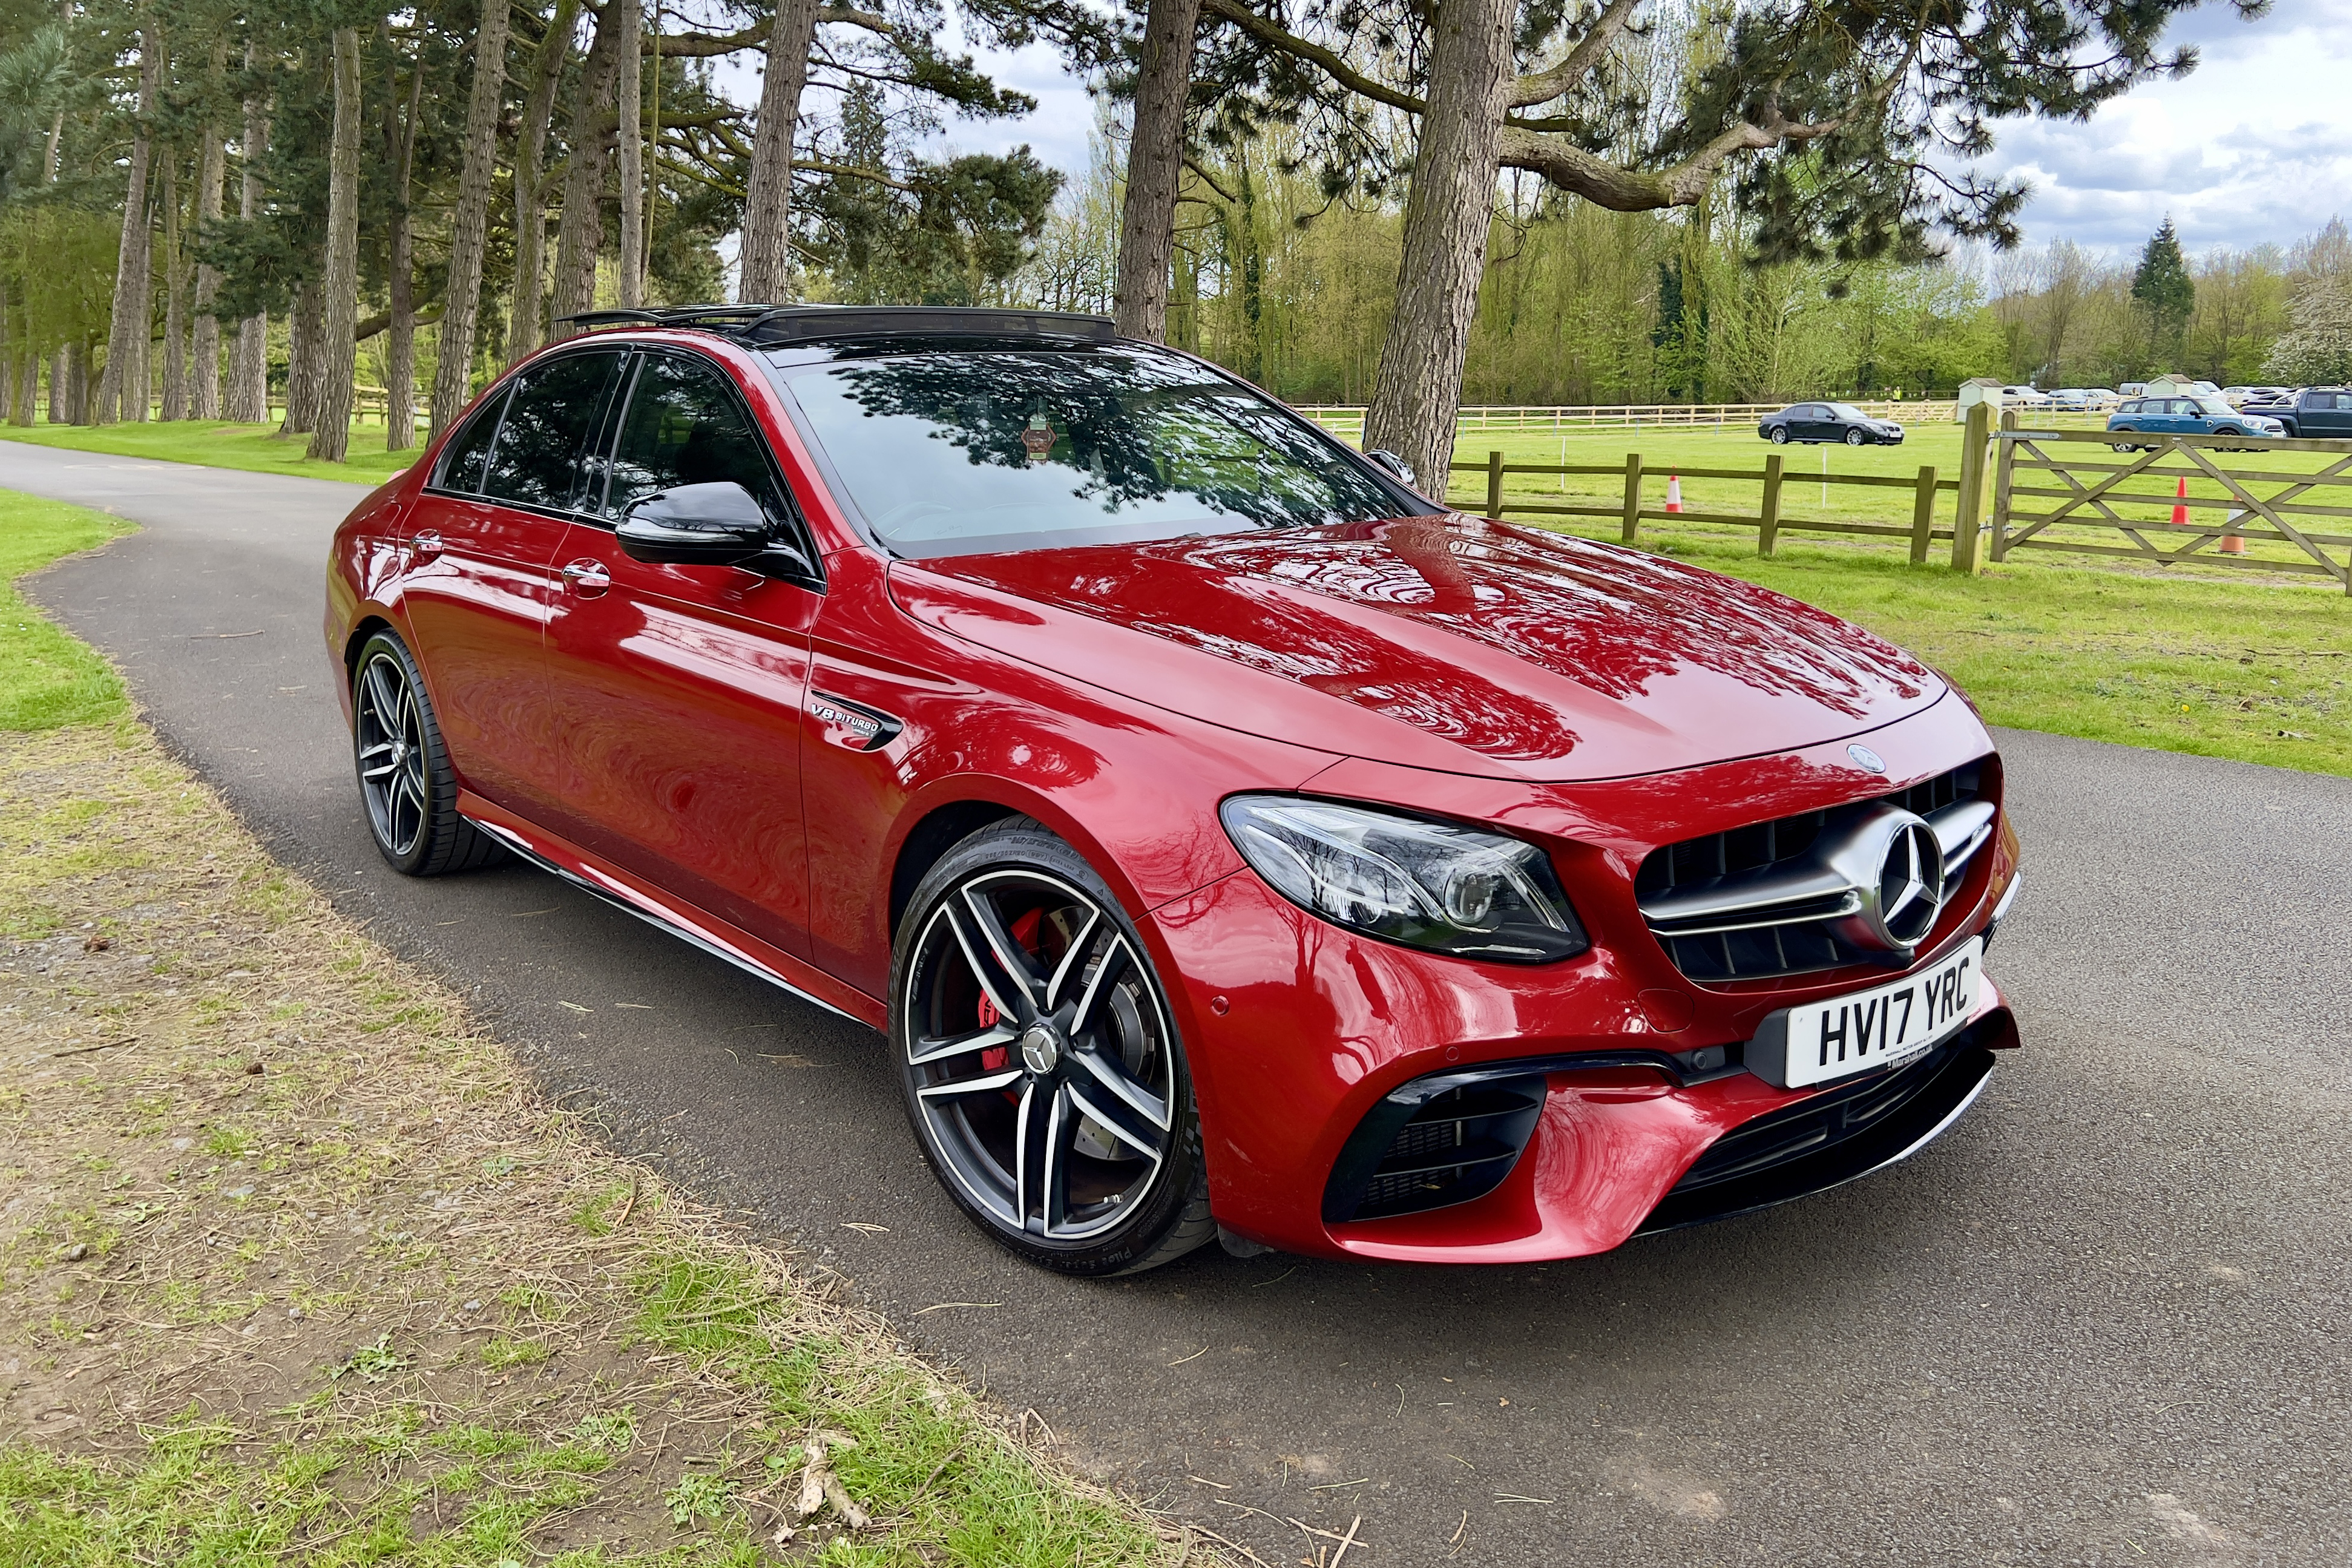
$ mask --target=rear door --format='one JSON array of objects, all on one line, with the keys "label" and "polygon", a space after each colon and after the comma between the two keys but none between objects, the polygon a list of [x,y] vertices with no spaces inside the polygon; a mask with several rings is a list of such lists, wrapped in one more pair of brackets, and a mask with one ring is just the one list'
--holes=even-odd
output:
[{"label": "rear door", "polygon": [[562,540],[580,449],[619,356],[605,352],[560,354],[530,367],[479,406],[446,448],[410,522],[411,572],[404,587],[404,611],[451,757],[464,783],[488,800],[530,816],[545,804],[552,781],[549,742],[542,722],[543,636],[555,587],[551,560]]},{"label": "rear door", "polygon": [[[808,540],[765,440],[738,388],[720,365],[698,354],[667,349],[636,353],[609,438],[609,482],[599,473],[592,499],[568,529],[557,556],[565,580],[549,629],[549,712],[563,757],[562,810],[566,828],[583,846],[795,956],[806,954],[807,854],[803,823],[800,744],[811,625],[824,600]],[[778,536],[798,544],[813,575],[796,580],[729,567],[647,564],[626,556],[613,530],[633,502],[664,488],[727,479],[742,485],[763,503]]]}]

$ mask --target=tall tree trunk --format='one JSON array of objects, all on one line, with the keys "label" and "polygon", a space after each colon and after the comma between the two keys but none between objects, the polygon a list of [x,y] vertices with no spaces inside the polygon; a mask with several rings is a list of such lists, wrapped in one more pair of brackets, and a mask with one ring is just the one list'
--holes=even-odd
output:
[{"label": "tall tree trunk", "polygon": [[[330,198],[320,332],[325,350],[319,416],[307,455],[313,459],[340,463],[346,459],[355,391],[359,221],[361,118],[363,111],[359,34],[355,27],[337,28],[332,43],[333,112],[329,166]],[[488,14],[504,16],[504,0],[489,0]],[[488,58],[502,61],[502,48]]]},{"label": "tall tree trunk", "polygon": [[1495,204],[1500,129],[1512,75],[1512,0],[1441,0],[1436,10],[1428,98],[1406,210],[1397,299],[1362,432],[1365,448],[1392,450],[1412,468],[1423,492],[1442,500],[1446,487],[1470,329],[1475,314]]},{"label": "tall tree trunk", "polygon": [[603,111],[612,107],[618,22],[610,5],[597,21],[594,40],[585,59],[566,133],[570,152],[558,231],[551,307],[551,339],[572,335],[579,329],[562,319],[593,306],[597,256],[603,232],[601,204],[609,161],[600,131]]},{"label": "tall tree trunk", "polygon": [[320,286],[315,281],[304,281],[294,287],[289,313],[288,340],[287,410],[278,435],[309,434],[315,429],[321,372],[320,347]]},{"label": "tall tree trunk", "polygon": [[163,211],[163,273],[166,296],[162,409],[161,419],[174,422],[187,419],[189,393],[186,354],[188,307],[177,172],[179,161],[176,151],[166,147],[163,162],[162,197]]},{"label": "tall tree trunk", "polygon": [[[412,68],[411,88],[404,118],[394,108],[387,110],[387,144],[396,183],[390,225],[388,268],[389,314],[386,366],[386,451],[407,451],[415,442],[415,313],[412,274],[413,242],[409,204],[415,139],[425,74],[421,57]],[[397,105],[397,92],[387,94],[388,104]]]},{"label": "tall tree trunk", "polygon": [[1173,254],[1175,209],[1186,141],[1186,108],[1201,0],[1149,0],[1139,73],[1118,255],[1113,316],[1122,335],[1159,342],[1166,341],[1166,318]]},{"label": "tall tree trunk", "polygon": [[805,84],[819,0],[778,0],[766,51],[766,73],[751,158],[740,258],[738,302],[751,304],[783,303],[792,297],[792,252],[790,232],[792,165],[799,102]]},{"label": "tall tree trunk", "polygon": [[5,286],[0,286],[0,419],[13,423],[14,401],[16,381],[16,371],[21,350],[18,340],[22,330],[20,320],[10,316]]},{"label": "tall tree trunk", "polygon": [[[268,314],[257,313],[240,320],[232,354],[226,416],[230,420],[248,423],[265,423],[268,416]],[[262,187],[258,163],[267,145],[269,129],[262,100],[249,97],[243,103],[243,131],[240,147],[240,221],[250,223],[257,217]],[[243,62],[248,74],[256,68],[258,56],[257,44],[248,39]]]},{"label": "tall tree trunk", "polygon": [[635,308],[643,304],[643,220],[644,198],[643,111],[640,51],[642,26],[640,0],[609,0],[618,11],[616,104],[618,110],[619,193],[619,304],[625,308]]},{"label": "tall tree trunk", "polygon": [[556,89],[570,54],[578,15],[578,0],[558,0],[549,26],[534,57],[532,78],[518,136],[514,172],[515,224],[515,277],[508,347],[509,363],[536,349],[543,339],[545,206],[543,161]]},{"label": "tall tree trunk", "polygon": [[430,438],[438,438],[468,402],[487,232],[487,214],[495,166],[497,122],[503,95],[509,10],[508,0],[485,0],[474,46],[474,72],[466,128],[466,141],[452,225],[447,284],[430,413]]},{"label": "tall tree trunk", "polygon": [[[193,416],[200,421],[221,419],[220,321],[211,313],[222,281],[217,267],[200,263],[195,271],[194,322],[191,352],[193,366]],[[218,124],[208,122],[202,131],[196,214],[200,241],[206,225],[217,225],[223,214],[226,161],[225,139]],[[209,77],[216,90],[222,78],[226,58],[226,40],[215,43]]]},{"label": "tall tree trunk", "polygon": [[95,340],[86,336],[74,345],[69,367],[68,381],[72,423],[79,426],[93,426],[99,423],[97,389],[100,379],[90,373],[95,352]]},{"label": "tall tree trunk", "polygon": [[96,422],[103,423],[122,417],[143,423],[148,412],[147,350],[152,330],[151,218],[147,195],[152,147],[151,127],[160,85],[163,45],[152,13],[142,6],[141,20],[138,114],[131,152],[114,289],[108,357],[97,399]]},{"label": "tall tree trunk", "polygon": [[30,426],[35,423],[36,408],[39,389],[40,359],[38,353],[28,347],[17,366],[18,388],[10,423],[19,426]]},{"label": "tall tree trunk", "polygon": [[59,345],[52,358],[49,377],[49,392],[47,412],[47,422],[54,424],[73,423],[72,405],[69,392],[71,371],[69,345]]}]

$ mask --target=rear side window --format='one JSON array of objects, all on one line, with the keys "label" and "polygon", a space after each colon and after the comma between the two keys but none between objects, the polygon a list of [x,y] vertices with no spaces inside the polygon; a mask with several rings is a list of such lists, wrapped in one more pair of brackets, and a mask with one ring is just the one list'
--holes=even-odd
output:
[{"label": "rear side window", "polygon": [[562,510],[572,506],[580,486],[580,457],[620,357],[616,350],[569,354],[528,371],[518,381],[498,434],[483,491],[493,498]]},{"label": "rear side window", "polygon": [[729,480],[743,486],[778,516],[784,515],[768,462],[764,441],[728,380],[709,364],[678,356],[657,354],[646,357],[637,373],[621,423],[605,511],[617,517],[644,497],[676,486]]},{"label": "rear side window", "polygon": [[452,439],[443,456],[437,484],[441,488],[470,494],[480,493],[492,441],[498,431],[499,416],[507,400],[509,388],[502,388],[484,403]]}]

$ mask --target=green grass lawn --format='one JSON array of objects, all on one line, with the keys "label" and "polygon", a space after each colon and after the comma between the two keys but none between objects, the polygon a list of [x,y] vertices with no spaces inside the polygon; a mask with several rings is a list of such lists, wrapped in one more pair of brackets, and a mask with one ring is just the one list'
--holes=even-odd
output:
[{"label": "green grass lawn", "polygon": [[421,447],[390,455],[384,451],[385,426],[373,423],[352,424],[347,462],[341,465],[312,461],[305,455],[308,436],[278,437],[276,424],[254,425],[219,422],[173,422],[89,427],[40,423],[26,426],[0,423],[0,438],[47,446],[134,457],[352,482],[373,486],[410,465]]},{"label": "green grass lawn", "polygon": [[125,698],[119,676],[90,647],[63,632],[31,607],[17,591],[16,580],[22,574],[130,531],[130,525],[106,514],[59,502],[0,490],[0,731],[40,730],[109,720],[125,712]]}]

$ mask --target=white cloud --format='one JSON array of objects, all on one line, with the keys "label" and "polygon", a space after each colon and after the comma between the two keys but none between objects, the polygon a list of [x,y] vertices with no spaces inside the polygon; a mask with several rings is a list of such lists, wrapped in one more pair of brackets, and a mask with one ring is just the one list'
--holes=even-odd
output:
[{"label": "white cloud", "polygon": [[2202,63],[2186,78],[2148,83],[2106,106],[2085,124],[2019,120],[2003,128],[1987,172],[2024,177],[2036,191],[2022,214],[2029,241],[2067,240],[2117,255],[2137,249],[2168,214],[2190,249],[2290,243],[2339,213],[2352,214],[2352,0],[2284,0],[2270,16],[2248,24],[2221,5],[2193,14],[2174,32],[2175,41],[2199,45]]}]

